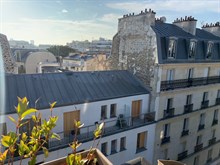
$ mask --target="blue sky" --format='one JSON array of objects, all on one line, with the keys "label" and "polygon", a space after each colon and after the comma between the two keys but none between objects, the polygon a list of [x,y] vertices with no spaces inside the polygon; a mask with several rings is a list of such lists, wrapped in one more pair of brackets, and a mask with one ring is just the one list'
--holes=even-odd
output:
[{"label": "blue sky", "polygon": [[186,16],[193,16],[198,20],[196,25],[200,28],[203,23],[212,23],[220,21],[220,0],[119,0],[43,0],[0,0],[0,33],[7,35],[8,39],[12,38],[16,40],[25,40],[27,41],[34,40],[36,44],[65,44],[74,40],[87,40],[98,39],[100,36],[111,40],[117,31],[118,18],[121,18],[124,14],[133,13],[138,14],[142,10],[152,8],[156,13],[156,17],[165,16],[168,23],[172,23],[174,19]]}]

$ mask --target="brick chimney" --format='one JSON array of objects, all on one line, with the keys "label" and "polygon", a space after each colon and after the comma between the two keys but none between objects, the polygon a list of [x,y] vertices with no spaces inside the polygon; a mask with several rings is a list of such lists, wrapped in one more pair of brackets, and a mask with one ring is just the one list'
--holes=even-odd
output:
[{"label": "brick chimney", "polygon": [[220,36],[220,22],[217,22],[213,24],[211,23],[212,24],[207,24],[202,26],[202,29],[211,33],[214,35],[218,36],[219,38]]},{"label": "brick chimney", "polygon": [[179,20],[178,18],[175,20],[174,20],[173,24],[181,28],[185,31],[193,35],[197,34],[196,33],[196,26],[197,20],[193,18],[195,17],[189,16],[189,17],[185,16],[185,18],[182,18],[182,16]]}]

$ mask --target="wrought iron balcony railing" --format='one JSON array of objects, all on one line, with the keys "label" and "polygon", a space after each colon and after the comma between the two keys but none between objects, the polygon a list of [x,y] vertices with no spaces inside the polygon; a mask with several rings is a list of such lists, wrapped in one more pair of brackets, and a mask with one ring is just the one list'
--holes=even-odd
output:
[{"label": "wrought iron balcony railing", "polygon": [[202,101],[201,104],[201,109],[208,108],[209,104],[209,100],[204,100],[206,101]]},{"label": "wrought iron balcony railing", "polygon": [[212,126],[218,124],[218,119],[214,119],[212,123]]},{"label": "wrought iron balcony railing", "polygon": [[194,152],[197,152],[203,149],[203,143],[199,144],[194,147]]},{"label": "wrought iron balcony railing", "polygon": [[213,138],[209,140],[209,145],[211,145],[215,143],[216,141],[216,137]]},{"label": "wrought iron balcony railing", "polygon": [[188,153],[188,150],[187,150],[183,152],[178,154],[178,161],[179,161],[187,157]]},{"label": "wrought iron balcony railing", "polygon": [[[105,122],[105,126],[103,132],[103,136],[105,136],[124,131],[132,129],[138,127],[146,125],[154,121],[155,113],[156,112],[149,112],[151,113],[141,114],[140,114],[138,118],[128,117],[124,117],[123,115],[119,115],[120,117],[121,118],[118,117],[117,119]],[[57,133],[60,136],[61,140],[59,140],[53,139],[49,140],[49,149],[54,149],[67,146],[70,143],[74,140],[74,131],[68,130],[69,131],[65,131]],[[78,142],[83,142],[92,140],[94,136],[93,133],[96,128],[96,124],[80,128],[80,130],[78,134],[77,135],[77,139],[80,141]]]},{"label": "wrought iron balcony railing", "polygon": [[172,89],[182,88],[186,88],[194,86],[208,85],[211,84],[220,83],[220,76],[214,76],[210,77],[202,77],[196,78],[184,79],[168,81],[161,81],[161,91],[174,90]]},{"label": "wrought iron balcony railing", "polygon": [[161,141],[161,144],[169,143],[170,141],[170,136],[166,137],[163,137]]},{"label": "wrought iron balcony railing", "polygon": [[182,137],[188,135],[189,134],[189,130],[183,130],[181,134]]},{"label": "wrought iron balcony railing", "polygon": [[174,116],[174,112],[175,108],[170,108],[165,110],[164,111],[164,116],[162,117],[167,118]]},{"label": "wrought iron balcony railing", "polygon": [[205,127],[205,125],[203,124],[199,124],[198,129],[198,131],[204,129]]},{"label": "wrought iron balcony railing", "polygon": [[185,105],[184,108],[184,113],[188,113],[193,111],[193,104],[187,104],[189,105]]}]

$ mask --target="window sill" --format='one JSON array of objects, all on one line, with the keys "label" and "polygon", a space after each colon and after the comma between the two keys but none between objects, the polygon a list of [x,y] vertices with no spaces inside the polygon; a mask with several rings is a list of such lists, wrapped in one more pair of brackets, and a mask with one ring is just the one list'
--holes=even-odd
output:
[{"label": "window sill", "polygon": [[143,148],[137,148],[136,150],[136,154],[147,150],[145,147],[141,147]]},{"label": "window sill", "polygon": [[112,155],[118,153],[117,151],[111,151],[110,155]]}]

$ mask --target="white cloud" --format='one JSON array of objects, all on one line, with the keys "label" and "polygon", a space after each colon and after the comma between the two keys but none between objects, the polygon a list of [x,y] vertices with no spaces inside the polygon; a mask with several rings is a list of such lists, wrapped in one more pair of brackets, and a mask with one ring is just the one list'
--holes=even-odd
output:
[{"label": "white cloud", "polygon": [[208,1],[204,0],[194,0],[190,1],[184,0],[165,0],[161,1],[157,0],[159,1],[145,1],[139,2],[135,1],[129,2],[108,3],[107,6],[114,9],[119,9],[124,10],[128,12],[138,12],[138,13],[146,8],[148,9],[150,8],[154,10],[155,11],[163,10],[164,11],[185,12],[187,11],[191,12],[195,11],[199,11],[204,13],[206,11],[210,11],[220,13],[220,11],[219,0],[212,0]]},{"label": "white cloud", "polygon": [[113,23],[117,23],[118,18],[119,18],[122,16],[117,14],[111,13],[108,14],[106,14],[102,16],[99,20],[101,21]]},{"label": "white cloud", "polygon": [[69,12],[65,9],[64,9],[60,12],[64,13],[68,13]]}]

